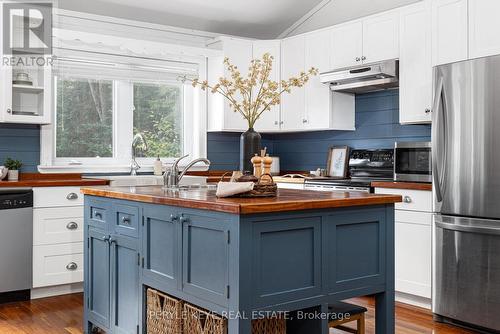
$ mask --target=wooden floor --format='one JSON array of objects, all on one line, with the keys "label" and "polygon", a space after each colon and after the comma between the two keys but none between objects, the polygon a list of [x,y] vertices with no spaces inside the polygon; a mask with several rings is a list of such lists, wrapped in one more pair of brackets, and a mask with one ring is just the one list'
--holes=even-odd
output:
[{"label": "wooden floor", "polygon": [[[0,305],[0,334],[82,334],[83,299],[81,294],[74,294],[65,296],[41,299],[33,301]],[[396,311],[396,334],[444,334],[457,333],[464,334],[475,333],[450,326],[433,322],[431,312],[402,304],[397,304]],[[366,323],[367,334],[374,334],[374,309],[373,300],[369,298],[359,298],[350,302],[367,307],[368,311]],[[338,330],[334,333],[343,333]]]}]

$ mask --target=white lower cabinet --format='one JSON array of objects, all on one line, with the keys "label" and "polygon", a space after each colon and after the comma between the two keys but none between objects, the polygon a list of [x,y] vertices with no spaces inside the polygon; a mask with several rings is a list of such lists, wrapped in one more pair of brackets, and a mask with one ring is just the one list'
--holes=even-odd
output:
[{"label": "white lower cabinet", "polygon": [[[432,191],[398,189],[376,188],[375,192],[379,194],[394,194],[403,196],[403,202],[395,204],[395,290],[400,293],[405,294],[404,302],[414,304],[418,306],[428,306],[431,298],[432,282],[431,276],[432,260],[431,254],[432,248]],[[410,298],[414,296],[417,298]]]},{"label": "white lower cabinet", "polygon": [[75,243],[34,246],[33,261],[33,287],[35,288],[75,283],[83,281],[83,242]]},{"label": "white lower cabinet", "polygon": [[395,289],[397,291],[425,298],[431,298],[431,235],[432,213],[411,211],[395,210],[395,268],[396,272]]},{"label": "white lower cabinet", "polygon": [[80,192],[79,187],[46,187],[46,188],[33,188],[34,203],[33,216],[33,288],[46,288],[83,282],[83,233],[84,217],[83,196]]}]

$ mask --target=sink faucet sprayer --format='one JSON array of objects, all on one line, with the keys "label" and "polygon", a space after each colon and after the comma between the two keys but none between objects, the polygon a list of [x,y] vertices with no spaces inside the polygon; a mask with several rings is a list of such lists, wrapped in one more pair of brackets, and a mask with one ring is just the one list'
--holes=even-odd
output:
[{"label": "sink faucet sprayer", "polygon": [[130,169],[130,175],[137,175],[137,171],[141,168],[139,164],[138,164],[136,160],[137,154],[137,149],[140,149],[139,148],[143,151],[147,151],[148,147],[147,143],[145,139],[141,133],[137,133],[133,138],[132,145],[131,143],[132,157],[132,161]]},{"label": "sink faucet sprayer", "polygon": [[210,166],[211,162],[207,159],[203,158],[199,158],[192,161],[184,168],[182,172],[179,173],[178,165],[181,160],[189,156],[189,154],[177,159],[170,168],[165,171],[164,176],[164,185],[170,188],[174,188],[178,186],[181,180],[187,171],[194,165],[199,162],[205,163],[205,165]]}]

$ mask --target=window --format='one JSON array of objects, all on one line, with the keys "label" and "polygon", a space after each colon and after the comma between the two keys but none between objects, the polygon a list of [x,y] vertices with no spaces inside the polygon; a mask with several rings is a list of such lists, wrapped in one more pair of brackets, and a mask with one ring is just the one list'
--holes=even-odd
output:
[{"label": "window", "polygon": [[140,83],[136,82],[133,85],[133,93],[134,113],[133,117],[134,133],[142,133],[148,144],[148,151],[144,153],[146,157],[174,157],[181,156],[183,152],[183,124],[182,99],[183,91],[182,86],[178,85],[158,84]]},{"label": "window", "polygon": [[[197,76],[199,68],[205,62],[194,63],[175,61],[136,59],[131,57],[94,55],[84,52],[76,52],[69,57],[59,56],[53,72],[54,81],[54,121],[52,125],[42,127],[42,146],[40,170],[54,171],[103,172],[129,172],[132,156],[131,143],[135,134],[140,133],[145,137],[149,150],[139,153],[138,162],[143,167],[140,171],[148,171],[158,155],[164,162],[171,162],[177,157],[188,154],[193,158],[206,157],[206,104],[205,93],[178,80],[180,75]],[[80,58],[83,54],[87,58]]]},{"label": "window", "polygon": [[108,80],[99,80],[75,78],[57,78],[56,85],[56,126],[56,157],[83,157],[87,158],[98,157],[113,157],[113,82]]}]

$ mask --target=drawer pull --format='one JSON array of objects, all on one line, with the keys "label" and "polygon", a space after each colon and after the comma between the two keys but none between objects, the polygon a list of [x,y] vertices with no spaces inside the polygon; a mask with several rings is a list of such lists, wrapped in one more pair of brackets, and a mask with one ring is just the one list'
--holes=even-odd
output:
[{"label": "drawer pull", "polygon": [[102,220],[102,214],[100,212],[96,211],[94,211],[94,217],[98,219]]},{"label": "drawer pull", "polygon": [[78,265],[74,262],[70,262],[66,267],[67,270],[73,271],[77,269],[78,267]]},{"label": "drawer pull", "polygon": [[71,222],[67,224],[66,227],[69,230],[76,230],[78,228],[78,224],[75,222]]},{"label": "drawer pull", "polygon": [[122,224],[125,224],[130,225],[131,223],[130,218],[126,217],[122,217]]},{"label": "drawer pull", "polygon": [[404,196],[403,198],[403,202],[408,204],[413,202],[412,201],[412,200],[410,196]]},{"label": "drawer pull", "polygon": [[181,218],[180,216],[180,223],[189,223],[190,221],[190,219],[186,217],[182,216]]},{"label": "drawer pull", "polygon": [[74,200],[78,199],[78,194],[71,192],[73,193],[69,193],[66,198],[69,200]]},{"label": "drawer pull", "polygon": [[173,221],[175,221],[179,219],[179,216],[175,214],[171,214],[170,216],[170,220]]}]

